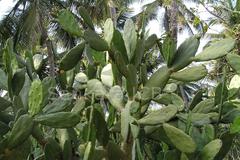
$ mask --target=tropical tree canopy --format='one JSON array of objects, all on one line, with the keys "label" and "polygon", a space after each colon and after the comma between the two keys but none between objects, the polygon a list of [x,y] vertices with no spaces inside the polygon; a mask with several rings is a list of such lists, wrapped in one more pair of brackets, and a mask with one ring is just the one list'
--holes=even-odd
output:
[{"label": "tropical tree canopy", "polygon": [[[0,21],[0,160],[141,160],[208,160],[239,159],[240,107],[240,18],[240,1],[223,0],[219,1],[203,0],[199,1],[155,0],[138,1],[106,0],[86,0],[82,1],[74,0],[17,0],[14,5]],[[162,26],[161,31],[156,29],[153,34],[151,22],[155,20],[159,20],[158,26]],[[202,19],[200,8],[209,15],[210,19]],[[222,30],[216,33],[211,32],[214,26],[222,26]],[[187,38],[182,37],[185,30],[189,33]]]}]

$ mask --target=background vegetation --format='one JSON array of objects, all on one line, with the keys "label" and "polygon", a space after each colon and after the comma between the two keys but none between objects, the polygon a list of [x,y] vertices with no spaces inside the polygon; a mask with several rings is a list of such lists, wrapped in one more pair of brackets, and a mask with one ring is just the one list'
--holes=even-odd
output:
[{"label": "background vegetation", "polygon": [[[112,160],[153,160],[208,160],[239,159],[240,105],[239,95],[240,79],[240,33],[239,23],[240,1],[195,1],[215,17],[210,21],[203,21],[193,9],[189,9],[184,1],[172,0],[155,0],[144,3],[137,13],[128,9],[131,1],[91,0],[80,1],[76,0],[63,1],[59,0],[18,0],[13,8],[3,19],[0,24],[0,87],[1,91],[0,102],[0,159],[7,160],[76,160],[80,159],[89,160],[103,159]],[[164,34],[160,36],[154,34],[150,35],[146,28],[149,21],[157,16],[156,11],[160,8],[164,9]],[[178,44],[178,34],[183,28],[187,28],[192,35],[181,44]],[[214,24],[222,24],[226,30],[219,34],[208,34],[208,30]],[[200,41],[206,35],[211,37],[211,41],[197,54]],[[199,83],[203,78],[208,83],[213,79],[216,83],[212,86]],[[208,71],[209,62],[214,62],[214,71]]]}]

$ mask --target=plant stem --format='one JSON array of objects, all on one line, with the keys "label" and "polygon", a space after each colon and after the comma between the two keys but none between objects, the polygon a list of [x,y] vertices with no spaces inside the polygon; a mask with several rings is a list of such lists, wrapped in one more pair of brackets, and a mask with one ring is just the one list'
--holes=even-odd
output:
[{"label": "plant stem", "polygon": [[94,110],[94,105],[93,107],[94,101],[94,96],[95,98],[94,94],[92,95],[91,108],[89,120],[88,129],[88,133],[87,140],[90,141],[91,137],[91,130],[93,118]]},{"label": "plant stem", "polygon": [[225,95],[223,95],[225,83],[226,73],[226,69],[224,66],[223,71],[223,76],[221,90],[221,97],[219,107],[219,114],[217,124],[218,127],[221,120],[223,109],[223,96]]}]

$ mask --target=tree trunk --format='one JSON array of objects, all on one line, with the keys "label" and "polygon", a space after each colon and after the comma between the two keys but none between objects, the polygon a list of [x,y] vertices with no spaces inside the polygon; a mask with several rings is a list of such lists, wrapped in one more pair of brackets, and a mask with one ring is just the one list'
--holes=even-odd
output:
[{"label": "tree trunk", "polygon": [[169,23],[169,27],[171,36],[177,44],[177,40],[178,36],[177,38],[178,28],[177,15],[178,13],[177,0],[173,0],[171,6],[172,7],[168,10],[169,12],[168,11]]},{"label": "tree trunk", "polygon": [[54,57],[53,48],[51,40],[48,38],[47,37],[46,43],[48,55],[48,59],[50,67],[50,76],[53,77],[55,76],[55,70]]},{"label": "tree trunk", "polygon": [[41,14],[40,18],[40,22],[42,34],[43,41],[45,42],[47,48],[48,60],[50,68],[49,70],[51,78],[52,77],[56,76],[55,75],[55,71],[54,56],[53,48],[52,43],[48,36],[47,29],[44,27],[43,20],[42,21],[43,17]]}]

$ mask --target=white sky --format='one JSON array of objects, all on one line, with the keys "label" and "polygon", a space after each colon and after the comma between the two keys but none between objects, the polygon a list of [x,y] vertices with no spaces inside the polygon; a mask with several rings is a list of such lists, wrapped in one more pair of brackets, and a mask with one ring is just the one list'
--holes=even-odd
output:
[{"label": "white sky", "polygon": [[13,6],[16,2],[17,1],[13,2],[13,0],[0,0],[0,21],[3,17],[3,16],[7,14],[8,12]]}]

